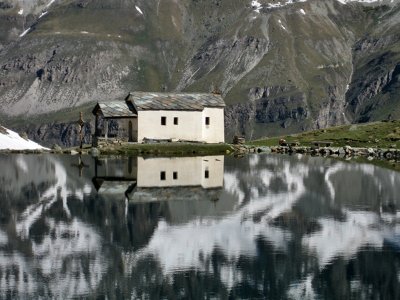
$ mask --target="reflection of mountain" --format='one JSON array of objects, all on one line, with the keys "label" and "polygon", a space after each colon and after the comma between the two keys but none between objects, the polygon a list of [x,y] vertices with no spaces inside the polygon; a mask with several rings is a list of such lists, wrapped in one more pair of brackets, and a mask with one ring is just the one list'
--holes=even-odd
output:
[{"label": "reflection of mountain", "polygon": [[[234,166],[228,164],[224,177],[225,189],[222,198],[227,197],[235,200],[235,207],[225,218],[199,217],[184,224],[172,224],[164,221],[160,222],[148,245],[140,251],[138,255],[125,257],[129,273],[136,269],[141,259],[151,256],[159,262],[162,272],[173,281],[177,281],[177,272],[203,274],[213,274],[227,288],[232,292],[239,287],[246,287],[259,280],[263,283],[252,291],[254,297],[261,297],[269,294],[268,286],[280,286],[284,283],[287,292],[278,297],[285,296],[297,298],[314,297],[320,292],[313,282],[316,270],[320,270],[333,263],[337,258],[350,260],[365,247],[372,247],[378,250],[382,248],[386,235],[393,235],[396,229],[385,222],[380,210],[389,201],[393,207],[394,196],[399,195],[395,188],[400,179],[400,174],[367,165],[358,165],[305,158],[285,158],[274,156],[251,156],[244,162],[237,161]],[[363,203],[374,211],[358,210]],[[244,258],[253,262],[244,267],[241,262]],[[374,182],[373,186],[363,187],[370,182]],[[342,187],[352,188],[347,193]],[[282,273],[283,278],[278,277],[277,273]],[[268,283],[261,279],[268,277]],[[316,254],[317,262],[312,258]],[[263,248],[267,253],[260,253]],[[259,266],[264,261],[265,267]],[[303,270],[295,273],[296,269]]]},{"label": "reflection of mountain", "polygon": [[92,192],[88,180],[77,180],[68,157],[15,155],[17,156],[3,156],[1,163],[9,171],[2,173],[1,180],[2,184],[0,190],[0,195],[6,195],[5,199],[1,201],[2,215],[1,223],[4,231],[1,235],[0,239],[8,243],[5,249],[0,248],[0,274],[9,274],[0,281],[0,290],[6,294],[11,291],[24,298],[39,292],[64,298],[73,295],[79,296],[90,292],[91,288],[98,285],[100,278],[97,274],[104,268],[103,263],[104,258],[100,250],[99,236],[92,228],[71,215],[67,202],[72,199],[78,199],[83,200],[84,196]]},{"label": "reflection of mountain", "polygon": [[[368,165],[360,165],[309,157],[256,155],[237,160],[233,158],[197,158],[191,161],[173,159],[107,158],[98,169],[98,176],[135,179],[137,185],[130,201],[125,201],[125,196],[118,193],[98,193],[91,188],[96,166],[91,158],[82,157],[87,166],[79,178],[78,157],[62,156],[18,156],[0,156],[1,163],[11,171],[0,174],[0,219],[0,299],[9,293],[22,298],[37,296],[63,298],[93,296],[115,298],[192,298],[325,298],[397,298],[400,258],[398,254],[398,232],[400,228],[399,192],[400,174]],[[215,184],[204,185],[206,169],[210,180],[215,173]],[[185,183],[173,180],[174,171]],[[142,202],[134,201],[138,194]],[[160,175],[165,172],[165,181]]]},{"label": "reflection of mountain", "polygon": [[[306,166],[300,164],[293,169],[288,162],[278,170],[273,171],[265,169],[253,168],[247,172],[239,168],[232,172],[226,172],[224,176],[225,186],[225,196],[233,199],[237,206],[226,218],[197,218],[181,225],[170,225],[165,222],[160,223],[147,247],[141,251],[141,255],[153,254],[160,263],[165,274],[171,274],[177,270],[185,271],[193,269],[201,271],[207,270],[209,261],[215,251],[221,252],[227,259],[226,264],[222,265],[221,279],[229,288],[241,278],[240,272],[235,272],[235,265],[241,256],[257,257],[257,240],[261,239],[271,244],[277,249],[284,250],[290,237],[290,233],[274,226],[269,225],[269,221],[290,209],[293,205],[305,191],[303,183],[303,176],[307,174]],[[246,191],[240,189],[242,176],[247,178]],[[254,155],[249,163],[256,165],[259,157]],[[272,158],[269,163],[277,163]]]}]

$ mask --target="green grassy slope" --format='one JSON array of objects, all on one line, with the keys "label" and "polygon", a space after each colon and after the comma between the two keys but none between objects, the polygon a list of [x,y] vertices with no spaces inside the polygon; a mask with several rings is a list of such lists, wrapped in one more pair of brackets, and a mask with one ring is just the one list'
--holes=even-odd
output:
[{"label": "green grassy slope", "polygon": [[284,139],[288,142],[300,142],[301,145],[306,146],[312,146],[314,141],[333,141],[332,147],[336,147],[348,145],[354,147],[370,147],[393,148],[400,149],[400,120],[394,120],[396,121],[379,122],[375,122],[367,124],[362,124],[342,126],[332,127],[320,130],[311,131],[298,134],[288,135],[261,139],[249,142],[250,144],[259,146],[263,145],[272,146],[277,146],[280,139]]}]

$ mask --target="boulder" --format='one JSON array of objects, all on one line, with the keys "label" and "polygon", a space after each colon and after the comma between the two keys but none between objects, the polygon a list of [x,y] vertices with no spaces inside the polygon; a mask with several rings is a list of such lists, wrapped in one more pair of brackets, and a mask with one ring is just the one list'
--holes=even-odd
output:
[{"label": "boulder", "polygon": [[375,154],[375,150],[371,148],[368,148],[367,150],[367,154],[370,156],[374,156]]},{"label": "boulder", "polygon": [[62,149],[58,144],[54,144],[51,149],[55,151],[56,152],[61,152],[62,150]]},{"label": "boulder", "polygon": [[100,153],[99,149],[98,149],[94,147],[92,147],[90,151],[90,155],[93,157],[97,157],[101,154]]},{"label": "boulder", "polygon": [[264,152],[267,153],[271,153],[272,151],[273,150],[269,147],[261,146],[263,147],[258,147],[257,150],[258,153]]},{"label": "boulder", "polygon": [[343,147],[343,149],[345,153],[346,154],[348,155],[353,153],[354,150],[352,150],[354,149],[350,146],[347,145]]}]

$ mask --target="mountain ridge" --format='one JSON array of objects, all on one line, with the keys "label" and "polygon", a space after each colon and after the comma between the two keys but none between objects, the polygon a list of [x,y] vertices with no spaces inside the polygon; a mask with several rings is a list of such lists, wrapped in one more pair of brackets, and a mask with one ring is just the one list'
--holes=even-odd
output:
[{"label": "mountain ridge", "polygon": [[[398,43],[400,35],[400,6],[398,1],[375,1],[366,4],[353,1],[343,4],[339,0],[277,1],[201,0],[167,1],[149,1],[105,0],[100,3],[89,0],[48,2],[38,0],[31,13],[14,1],[1,1],[12,4],[12,8],[0,9],[0,27],[9,28],[7,38],[0,34],[0,114],[10,119],[49,113],[57,114],[62,109],[81,106],[101,100],[112,100],[121,98],[133,90],[207,92],[216,87],[222,91],[228,105],[226,111],[226,126],[228,138],[236,133],[252,138],[351,123],[400,117],[398,89],[400,50]],[[23,18],[31,29],[24,36],[15,38],[16,25]],[[24,16],[17,14],[23,8]],[[8,27],[2,24],[8,18]]]}]

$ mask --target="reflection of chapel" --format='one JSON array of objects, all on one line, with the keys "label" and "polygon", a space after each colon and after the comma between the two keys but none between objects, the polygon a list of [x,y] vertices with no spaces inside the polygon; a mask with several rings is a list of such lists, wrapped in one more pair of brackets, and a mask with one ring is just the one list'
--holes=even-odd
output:
[{"label": "reflection of chapel", "polygon": [[142,142],[146,139],[159,140],[181,140],[214,143],[224,142],[224,111],[225,103],[220,94],[155,93],[135,92],[129,94],[124,101],[115,101],[101,102],[96,105],[92,112],[95,116],[95,132],[94,134],[96,138],[115,138],[124,139],[130,142]]},{"label": "reflection of chapel", "polygon": [[128,197],[134,200],[144,201],[153,200],[165,200],[169,197],[178,198],[191,198],[204,194],[216,189],[221,189],[223,185],[224,161],[224,156],[209,156],[205,157],[154,158],[131,157],[122,159],[96,159],[95,170],[95,175],[93,182],[99,194],[124,194]]}]

